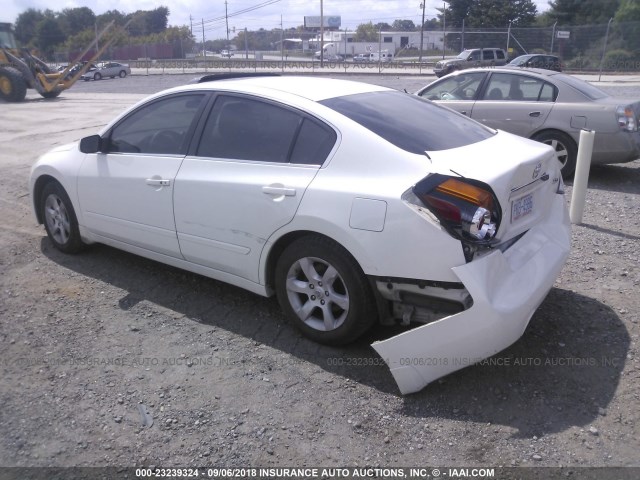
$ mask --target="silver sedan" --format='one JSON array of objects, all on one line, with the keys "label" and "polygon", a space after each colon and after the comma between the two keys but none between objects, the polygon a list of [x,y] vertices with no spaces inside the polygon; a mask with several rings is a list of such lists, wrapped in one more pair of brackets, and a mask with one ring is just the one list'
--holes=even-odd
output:
[{"label": "silver sedan", "polygon": [[115,62],[105,62],[103,63],[99,63],[96,67],[89,70],[80,77],[85,81],[94,80],[99,80],[106,77],[115,78],[116,76],[123,78],[132,73],[129,65]]},{"label": "silver sedan", "polygon": [[416,92],[418,96],[443,104],[486,125],[551,145],[556,151],[558,159],[563,165],[562,172],[565,177],[572,175],[576,167],[577,148],[581,128],[596,131],[592,164],[624,163],[640,158],[640,133],[638,128],[640,113],[640,101],[612,97],[594,86],[572,76],[548,70],[536,69],[525,70],[505,67],[501,68],[480,68],[456,72],[436,81]]}]

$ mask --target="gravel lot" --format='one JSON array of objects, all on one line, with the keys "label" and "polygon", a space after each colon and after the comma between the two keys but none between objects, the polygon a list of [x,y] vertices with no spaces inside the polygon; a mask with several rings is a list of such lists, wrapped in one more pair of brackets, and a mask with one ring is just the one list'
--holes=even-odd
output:
[{"label": "gravel lot", "polygon": [[[335,466],[619,466],[640,466],[640,363],[638,357],[640,297],[640,162],[593,168],[582,225],[573,227],[573,252],[558,281],[519,342],[490,360],[453,374],[414,395],[401,397],[389,372],[369,346],[373,340],[397,333],[380,327],[357,344],[338,349],[319,346],[301,337],[284,319],[275,299],[266,299],[225,284],[194,275],[103,246],[95,246],[78,256],[67,256],[54,249],[34,220],[27,188],[28,169],[38,156],[52,147],[93,133],[118,113],[146,94],[187,81],[194,75],[136,76],[78,84],[54,101],[44,101],[32,91],[24,104],[0,104],[0,218],[0,405],[0,466]],[[412,91],[432,80],[426,77],[364,76],[353,78]],[[640,85],[605,86],[618,95],[640,97]]]}]

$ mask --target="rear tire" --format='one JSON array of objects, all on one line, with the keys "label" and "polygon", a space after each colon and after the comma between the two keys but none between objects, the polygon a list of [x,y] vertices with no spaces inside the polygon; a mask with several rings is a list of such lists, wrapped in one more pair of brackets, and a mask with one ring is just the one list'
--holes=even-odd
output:
[{"label": "rear tire", "polygon": [[126,71],[122,70],[121,72],[120,70],[119,77],[121,78],[125,78],[127,74]]},{"label": "rear tire", "polygon": [[278,260],[275,272],[275,285],[278,300],[284,312],[305,336],[319,343],[337,346],[354,341],[373,325],[377,319],[376,304],[369,283],[357,262],[345,249],[329,238],[311,235],[300,238],[287,247]]},{"label": "rear tire", "polygon": [[557,157],[562,166],[561,171],[563,178],[570,178],[575,172],[577,157],[577,146],[573,139],[568,135],[559,131],[545,131],[533,136],[532,139],[551,146],[556,152]]},{"label": "rear tire", "polygon": [[27,84],[18,70],[12,67],[2,67],[0,70],[0,98],[8,102],[20,102],[24,100],[26,96]]},{"label": "rear tire", "polygon": [[82,250],[85,245],[81,240],[77,218],[72,204],[64,188],[57,181],[53,181],[45,185],[40,197],[40,210],[41,214],[47,234],[50,240],[57,249],[65,253],[76,253]]}]

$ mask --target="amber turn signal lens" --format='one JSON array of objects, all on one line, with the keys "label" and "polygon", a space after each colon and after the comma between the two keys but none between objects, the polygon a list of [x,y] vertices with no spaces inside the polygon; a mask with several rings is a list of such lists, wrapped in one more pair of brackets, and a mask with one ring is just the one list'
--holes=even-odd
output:
[{"label": "amber turn signal lens", "polygon": [[484,208],[489,211],[493,211],[493,201],[491,193],[485,190],[470,184],[451,178],[441,184],[435,189],[438,191],[450,195],[465,201]]}]

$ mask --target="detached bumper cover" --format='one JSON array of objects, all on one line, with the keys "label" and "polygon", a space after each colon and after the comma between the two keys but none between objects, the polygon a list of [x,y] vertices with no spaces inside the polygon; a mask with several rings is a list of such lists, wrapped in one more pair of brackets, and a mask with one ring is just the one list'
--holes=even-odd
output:
[{"label": "detached bumper cover", "polygon": [[497,251],[453,270],[466,287],[474,302],[472,307],[465,311],[408,331],[384,341],[375,342],[372,346],[388,365],[402,394],[417,392],[436,379],[489,357],[508,347],[522,336],[533,314],[551,289],[569,254],[571,238],[571,230],[563,197],[558,195],[557,202],[562,202],[555,211],[554,218],[529,230],[523,237],[505,252]]}]

